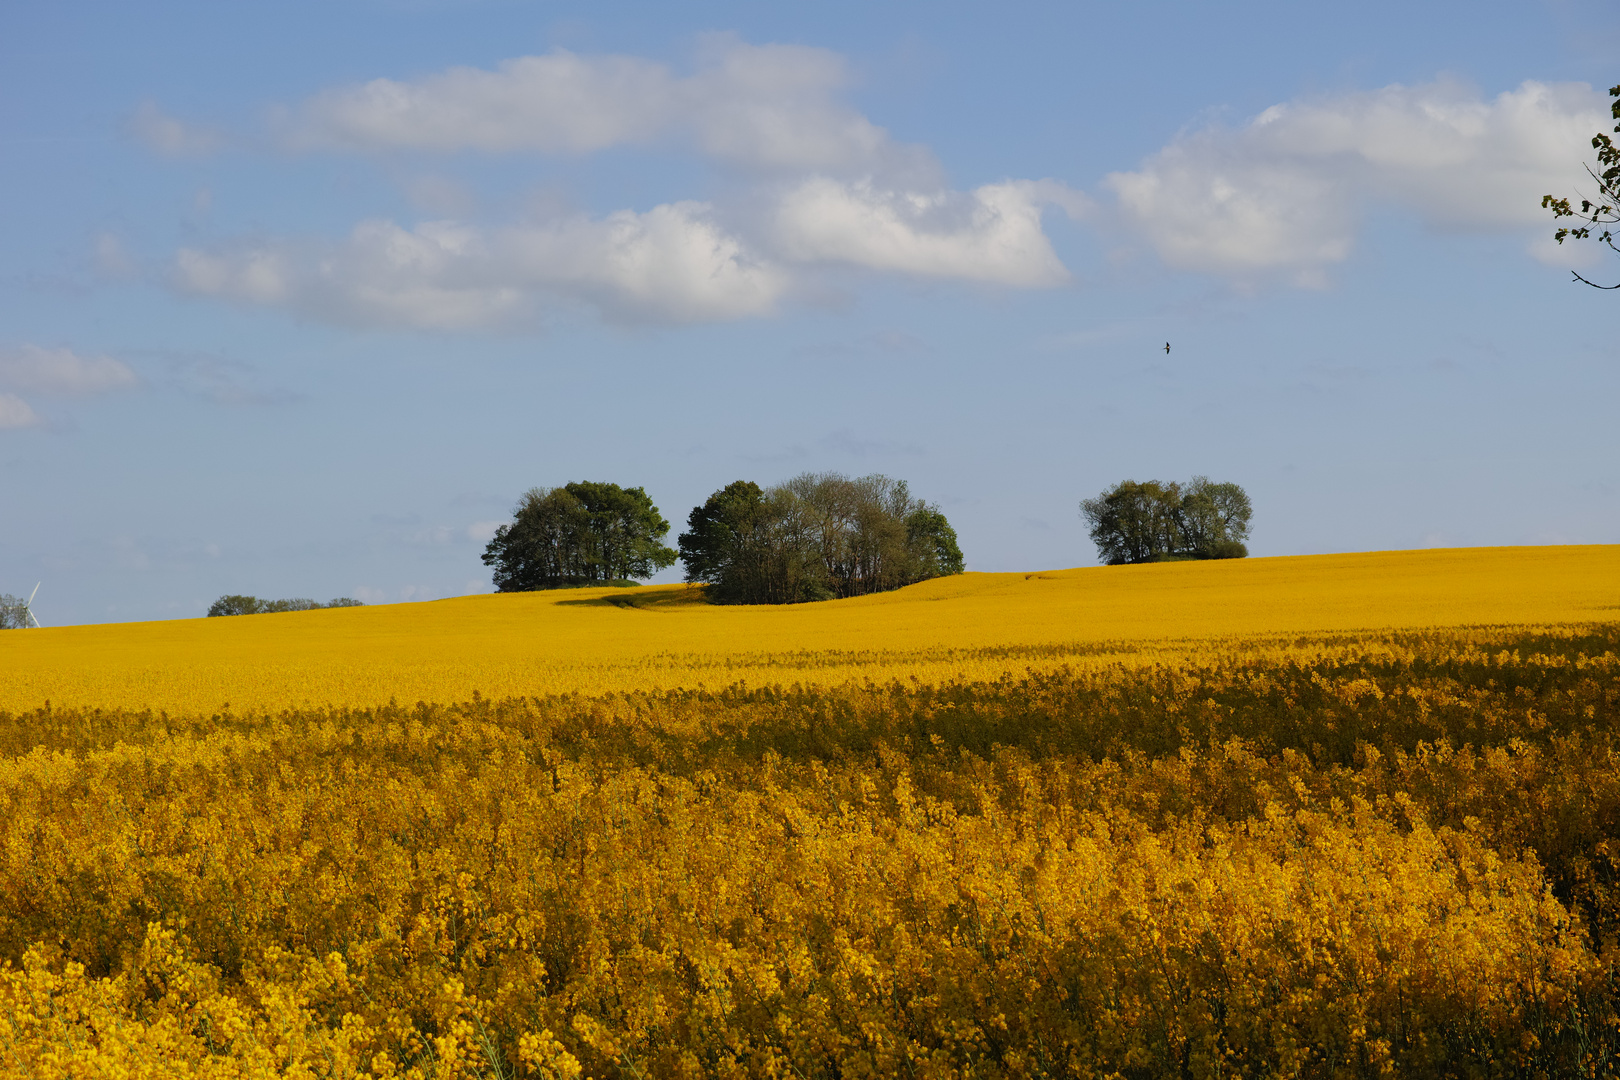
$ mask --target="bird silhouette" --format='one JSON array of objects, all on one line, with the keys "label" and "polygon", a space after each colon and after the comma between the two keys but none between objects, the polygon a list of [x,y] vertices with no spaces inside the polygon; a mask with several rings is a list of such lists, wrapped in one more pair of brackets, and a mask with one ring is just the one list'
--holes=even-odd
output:
[{"label": "bird silhouette", "polygon": [[1167,342],[1164,347],[1164,351],[1169,354],[1171,350],[1171,345]]}]

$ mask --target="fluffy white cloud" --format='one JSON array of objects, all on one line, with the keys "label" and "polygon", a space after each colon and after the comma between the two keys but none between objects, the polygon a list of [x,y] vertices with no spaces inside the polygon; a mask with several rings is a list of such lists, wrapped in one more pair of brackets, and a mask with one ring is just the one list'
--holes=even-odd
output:
[{"label": "fluffy white cloud", "polygon": [[131,388],[139,382],[134,372],[122,362],[107,356],[82,357],[66,347],[51,349],[32,344],[24,344],[14,348],[0,350],[0,385],[16,390],[72,395],[82,395]]},{"label": "fluffy white cloud", "polygon": [[781,271],[748,255],[741,243],[714,222],[705,204],[675,202],[640,214],[626,210],[595,220],[581,218],[488,230],[451,222],[427,223],[408,230],[390,221],[365,221],[339,244],[283,244],[224,253],[182,249],[176,263],[178,284],[186,291],[290,308],[331,321],[444,329],[487,327],[522,322],[550,302],[569,300],[588,303],[613,320],[684,322],[725,320],[770,313],[787,284]]},{"label": "fluffy white cloud", "polygon": [[1353,246],[1358,208],[1373,200],[1410,208],[1430,225],[1449,228],[1510,228],[1544,222],[1539,197],[1550,191],[1565,191],[1579,175],[1580,149],[1606,123],[1605,101],[1587,85],[1526,83],[1489,101],[1449,81],[1273,106],[1239,130],[1211,129],[1178,138],[1134,171],[1107,178],[1127,218],[1143,231],[1168,263],[1183,268],[1240,274],[1285,269],[1308,275],[1347,256]]},{"label": "fluffy white cloud", "polygon": [[842,262],[870,268],[931,277],[943,277],[1029,287],[1059,284],[1069,277],[1042,230],[1042,207],[1057,201],[1076,214],[1081,208],[1080,196],[1053,182],[1012,181],[983,186],[970,193],[942,191],[921,192],[880,188],[870,181],[844,182],[818,176],[789,191],[778,208],[774,220],[775,239],[786,257],[803,262]]},{"label": "fluffy white cloud", "polygon": [[822,49],[777,45],[753,46],[726,39],[711,50],[709,62],[691,76],[678,76],[663,64],[630,56],[582,56],[564,51],[509,60],[490,70],[456,67],[409,83],[386,78],[319,94],[282,116],[285,136],[293,147],[380,150],[589,153],[615,146],[681,138],[718,158],[754,168],[848,172],[897,167],[928,168],[932,160],[920,149],[895,146],[885,131],[836,99],[849,80],[846,65],[838,55]]},{"label": "fluffy white cloud", "polygon": [[772,314],[795,287],[798,268],[808,264],[839,264],[919,276],[1032,287],[1062,284],[1069,276],[1041,228],[1043,208],[1056,204],[1076,215],[1085,209],[1084,197],[1052,181],[1009,181],[966,192],[882,189],[871,183],[817,178],[790,187],[772,203],[752,240],[722,227],[708,204],[688,202],[659,205],[643,213],[625,210],[597,219],[579,217],[487,229],[444,220],[407,228],[387,219],[362,222],[340,243],[282,241],[225,251],[182,249],[175,260],[175,283],[185,292],[287,308],[326,322],[439,329],[471,329],[522,325],[558,302],[583,303],[611,321],[678,323],[726,321]]},{"label": "fluffy white cloud", "polygon": [[216,130],[187,123],[163,113],[155,103],[148,101],[142,103],[130,118],[129,129],[137,139],[150,149],[169,156],[202,156],[213,152],[223,145],[224,137]]},{"label": "fluffy white cloud", "polygon": [[[450,329],[522,325],[558,301],[586,304],[613,321],[719,321],[770,314],[791,291],[802,266],[851,266],[903,274],[1031,287],[1059,284],[1069,277],[1042,229],[1042,212],[1053,203],[1078,214],[1084,198],[1055,182],[1006,181],[963,193],[947,190],[928,151],[901,145],[840,99],[850,80],[845,62],[831,51],[797,46],[754,46],[717,36],[691,75],[643,58],[555,53],[509,60],[494,69],[453,68],[412,81],[386,79],[321,93],[281,115],[282,134],[292,147],[368,151],[589,153],[628,144],[689,146],[712,158],[757,171],[751,189],[735,193],[729,216],[704,203],[673,201],[651,209],[486,228],[449,219],[406,227],[388,219],[363,222],[338,241],[277,240],[230,250],[182,249],[175,260],[175,282],[183,291],[290,309],[321,320],[374,325]],[[471,194],[440,178],[408,184],[413,200],[435,214],[459,218],[475,206]]]},{"label": "fluffy white cloud", "polygon": [[42,422],[27,402],[13,394],[0,392],[0,430],[37,426]]}]

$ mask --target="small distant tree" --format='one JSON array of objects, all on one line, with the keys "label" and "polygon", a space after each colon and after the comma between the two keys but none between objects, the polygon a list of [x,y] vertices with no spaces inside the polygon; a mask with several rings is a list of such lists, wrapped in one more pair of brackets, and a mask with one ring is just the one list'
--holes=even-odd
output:
[{"label": "small distant tree", "polygon": [[266,603],[253,596],[229,594],[222,596],[211,605],[207,613],[207,617],[220,617],[263,613]]},{"label": "small distant tree", "polygon": [[1246,493],[1237,484],[1213,482],[1200,475],[1184,487],[1177,483],[1125,481],[1080,504],[1101,561],[1112,565],[1183,559],[1245,558],[1252,506]]},{"label": "small distant tree", "polygon": [[310,599],[300,598],[273,600],[266,601],[249,595],[223,595],[211,605],[207,613],[209,617],[301,611],[359,606],[364,606],[361,601],[348,597],[334,599],[324,604]]},{"label": "small distant tree", "polygon": [[525,494],[514,510],[514,521],[498,528],[481,559],[492,568],[497,591],[524,591],[648,577],[676,561],[676,552],[661,542],[670,527],[642,488],[625,488],[609,483],[579,482],[556,488],[534,488]]},{"label": "small distant tree", "polygon": [[[1593,228],[1602,229],[1596,240],[1619,254],[1612,226],[1620,223],[1620,149],[1607,133],[1598,132],[1591,141],[1591,145],[1597,152],[1597,168],[1586,165],[1586,170],[1595,184],[1594,198],[1579,198],[1580,210],[1574,209],[1571,198],[1545,195],[1542,201],[1543,208],[1550,209],[1556,219],[1568,217],[1578,219],[1582,224],[1557,229],[1553,236],[1560,245],[1567,238],[1582,240],[1591,238]],[[1614,101],[1611,107],[1612,118],[1620,121],[1620,84],[1607,91]],[[1620,283],[1612,285],[1599,285],[1572,271],[1576,280],[1600,289],[1620,289]],[[1619,122],[1613,132],[1620,134]]]},{"label": "small distant tree", "polygon": [[16,629],[29,628],[32,624],[28,611],[27,602],[22,598],[7,594],[0,594],[0,629]]}]

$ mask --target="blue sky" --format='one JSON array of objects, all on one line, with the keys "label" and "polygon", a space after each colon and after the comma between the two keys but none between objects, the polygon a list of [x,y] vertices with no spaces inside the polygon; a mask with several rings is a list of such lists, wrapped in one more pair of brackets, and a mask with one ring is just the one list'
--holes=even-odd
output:
[{"label": "blue sky", "polygon": [[973,570],[1041,569],[1094,562],[1076,503],[1123,478],[1236,480],[1254,497],[1256,556],[1455,545],[1620,542],[1617,299],[1569,282],[1570,266],[1620,279],[1620,261],[1553,247],[1540,194],[1575,190],[1620,67],[1620,16],[1607,4],[640,4],[330,1],[318,4],[10,4],[0,27],[0,593],[30,591],[45,624],[199,616],[220,593],[416,601],[489,589],[481,547],[524,489],[584,478],[644,486],[678,530],[690,508],[733,479],[771,483],[809,469],[893,475],[947,511]]}]

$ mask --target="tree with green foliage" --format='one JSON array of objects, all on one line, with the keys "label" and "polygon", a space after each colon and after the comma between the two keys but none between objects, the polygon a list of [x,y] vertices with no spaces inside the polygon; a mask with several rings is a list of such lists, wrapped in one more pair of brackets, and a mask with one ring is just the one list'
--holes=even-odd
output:
[{"label": "tree with green foliage", "polygon": [[937,506],[919,505],[905,517],[908,550],[915,561],[912,570],[917,580],[959,574],[965,572],[965,561],[954,529]]},{"label": "tree with green foliage", "polygon": [[500,526],[481,559],[492,568],[497,591],[527,591],[649,577],[676,561],[676,552],[661,542],[670,527],[642,488],[624,488],[612,483],[578,482],[555,488],[535,488],[526,493],[515,508],[513,522]]},{"label": "tree with green foliage", "polygon": [[[1620,254],[1612,226],[1620,223],[1620,149],[1607,133],[1599,132],[1592,138],[1591,145],[1597,152],[1597,168],[1586,165],[1586,170],[1596,185],[1595,198],[1579,198],[1580,210],[1574,209],[1571,197],[1543,196],[1542,206],[1552,211],[1556,220],[1567,217],[1579,219],[1585,224],[1557,228],[1553,238],[1561,245],[1567,237],[1582,240],[1591,238],[1593,228],[1602,229],[1596,240]],[[1620,84],[1608,90],[1612,99],[1611,116],[1620,122]],[[1600,285],[1573,271],[1574,279],[1596,288],[1611,290],[1620,289],[1620,284]],[[1620,123],[1616,123],[1614,132],[1620,135]]]},{"label": "tree with green foliage", "polygon": [[822,580],[809,533],[810,521],[793,498],[779,488],[766,493],[753,482],[739,480],[712,494],[706,502],[689,513],[688,530],[677,541],[687,581],[706,584],[709,600],[722,603],[792,603],[829,598],[832,594]]},{"label": "tree with green foliage", "polygon": [[1182,551],[1194,558],[1236,558],[1248,555],[1245,544],[1252,515],[1252,503],[1244,490],[1235,483],[1216,483],[1203,476],[1196,476],[1183,492],[1176,516]]},{"label": "tree with green foliage", "polygon": [[1102,562],[1111,565],[1190,559],[1244,558],[1247,554],[1246,542],[1253,507],[1246,493],[1236,484],[1211,482],[1207,477],[1197,476],[1185,488],[1179,483],[1123,481],[1096,497],[1082,501],[1081,512],[1091,527],[1090,534]]},{"label": "tree with green foliage", "polygon": [[906,483],[878,475],[852,479],[837,473],[806,473],[765,491],[749,481],[737,481],[720,490],[689,514],[688,529],[678,540],[687,581],[706,583],[710,599],[723,603],[792,603],[886,591],[932,577],[963,572],[963,560],[954,530],[937,507],[913,498]]}]

